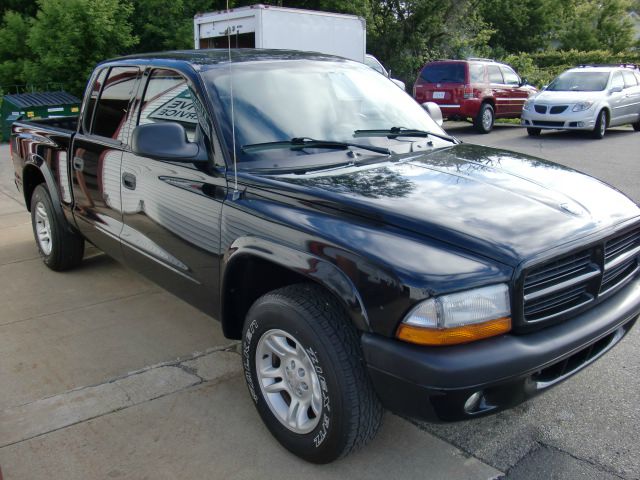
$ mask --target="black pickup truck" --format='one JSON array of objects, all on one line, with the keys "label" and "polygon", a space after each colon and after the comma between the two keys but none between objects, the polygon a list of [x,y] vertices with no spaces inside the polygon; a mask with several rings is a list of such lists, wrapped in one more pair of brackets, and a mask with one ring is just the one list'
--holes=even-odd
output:
[{"label": "black pickup truck", "polygon": [[379,428],[384,407],[411,417],[445,421],[473,418],[510,407],[552,387],[601,357],[621,340],[640,315],[640,208],[618,191],[589,176],[543,160],[511,152],[464,144],[446,134],[430,114],[392,83],[362,64],[328,56],[290,51],[202,50],[125,57],[101,63],[90,78],[79,118],[16,122],[10,139],[16,182],[31,213],[37,246],[48,268],[67,271],[82,260],[85,240],[222,322],[225,336],[242,340],[242,358],[248,390],[266,426],[287,449],[311,462],[329,462],[368,442]]}]

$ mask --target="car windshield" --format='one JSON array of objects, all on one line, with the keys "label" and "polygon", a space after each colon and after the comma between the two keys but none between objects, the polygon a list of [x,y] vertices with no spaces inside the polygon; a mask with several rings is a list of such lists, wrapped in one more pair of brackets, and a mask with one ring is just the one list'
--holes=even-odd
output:
[{"label": "car windshield", "polygon": [[[430,131],[441,135],[445,133],[416,102],[387,79],[365,65],[356,62],[325,60],[276,60],[232,63],[231,70],[228,64],[211,68],[202,73],[228,145],[231,149],[231,90],[233,90],[233,108],[235,120],[236,153],[240,168],[252,168],[251,164],[266,158],[277,159],[280,167],[302,162],[323,162],[320,157],[333,155],[334,162],[338,151],[319,147],[300,147],[288,149],[254,148],[258,144],[305,139],[362,144],[383,147],[405,146],[412,141],[404,137],[392,138],[376,135],[355,137],[356,130],[388,129],[394,127]],[[383,156],[379,153],[362,150],[362,154]],[[242,146],[253,146],[247,150]],[[443,140],[443,145],[451,145]]]},{"label": "car windshield", "polygon": [[428,83],[465,83],[465,65],[462,63],[436,63],[425,66],[421,73],[421,76],[424,81]]},{"label": "car windshield", "polygon": [[609,73],[607,72],[565,72],[559,76],[548,86],[546,90],[551,91],[601,91],[605,89],[608,81]]}]

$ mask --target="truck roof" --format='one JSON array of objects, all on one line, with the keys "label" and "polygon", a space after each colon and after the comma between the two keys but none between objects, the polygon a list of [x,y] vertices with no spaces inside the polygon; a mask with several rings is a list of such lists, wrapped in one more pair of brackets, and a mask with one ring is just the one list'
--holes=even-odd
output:
[{"label": "truck roof", "polygon": [[227,48],[218,49],[179,50],[173,51],[137,54],[111,59],[101,63],[108,63],[120,61],[140,61],[144,63],[148,63],[153,60],[175,61],[184,62],[195,65],[213,65],[223,63],[228,63],[231,54],[231,63],[277,60],[314,60],[337,61],[350,61],[341,57],[315,52],[306,52],[291,50],[249,49],[233,48],[230,54]]}]

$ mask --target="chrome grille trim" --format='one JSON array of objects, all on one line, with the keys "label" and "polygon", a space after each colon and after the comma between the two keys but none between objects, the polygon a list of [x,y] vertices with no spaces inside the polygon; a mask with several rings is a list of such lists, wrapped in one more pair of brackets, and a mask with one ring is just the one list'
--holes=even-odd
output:
[{"label": "chrome grille trim", "polygon": [[584,249],[571,254],[561,256],[526,270],[523,274],[521,297],[522,307],[522,319],[524,325],[531,325],[555,319],[559,320],[580,309],[596,302],[602,297],[607,296],[621,288],[640,273],[640,226],[634,229],[612,236]]}]

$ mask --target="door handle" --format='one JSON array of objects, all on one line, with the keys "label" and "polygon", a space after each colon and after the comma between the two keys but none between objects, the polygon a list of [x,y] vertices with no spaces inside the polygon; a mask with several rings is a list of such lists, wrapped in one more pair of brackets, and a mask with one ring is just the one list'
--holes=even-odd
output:
[{"label": "door handle", "polygon": [[78,171],[82,171],[84,166],[84,162],[83,158],[77,156],[73,158],[73,162],[72,162],[74,170]]},{"label": "door handle", "polygon": [[122,183],[124,187],[131,190],[135,190],[136,186],[136,176],[130,173],[126,172],[122,174]]}]

